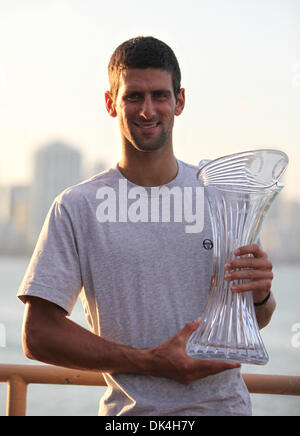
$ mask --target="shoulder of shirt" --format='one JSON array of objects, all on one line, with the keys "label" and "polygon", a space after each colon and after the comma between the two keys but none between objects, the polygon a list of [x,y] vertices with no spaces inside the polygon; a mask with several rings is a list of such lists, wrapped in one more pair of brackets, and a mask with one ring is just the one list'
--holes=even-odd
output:
[{"label": "shoulder of shirt", "polygon": [[60,193],[55,199],[56,203],[63,204],[75,201],[80,201],[80,199],[83,199],[91,193],[97,191],[97,189],[103,186],[112,186],[112,180],[115,176],[116,169],[110,168],[87,179],[75,185],[70,186]]},{"label": "shoulder of shirt", "polygon": [[186,169],[192,171],[192,172],[196,172],[207,163],[211,161],[209,160],[200,160],[199,164],[197,165],[190,164],[182,161],[179,161]]}]

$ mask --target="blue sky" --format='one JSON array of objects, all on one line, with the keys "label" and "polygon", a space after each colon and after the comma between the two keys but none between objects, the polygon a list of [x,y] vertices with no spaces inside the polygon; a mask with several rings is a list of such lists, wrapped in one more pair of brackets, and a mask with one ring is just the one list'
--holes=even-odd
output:
[{"label": "blue sky", "polygon": [[297,184],[300,167],[300,0],[171,0],[144,2],[133,1],[71,0],[0,0],[0,184],[30,182],[32,152],[44,143],[58,138],[72,144],[83,152],[87,163],[102,159],[109,165],[115,164],[120,154],[120,139],[117,122],[107,115],[104,105],[104,91],[108,88],[107,65],[114,49],[123,41],[136,35],[152,35],[167,42],[174,50],[180,63],[182,72],[182,85],[186,90],[187,103],[184,113],[175,120],[174,147],[177,157],[193,164],[204,158],[214,158],[226,154],[256,148],[280,148],[290,156],[290,164],[285,179],[287,196],[300,200]]}]

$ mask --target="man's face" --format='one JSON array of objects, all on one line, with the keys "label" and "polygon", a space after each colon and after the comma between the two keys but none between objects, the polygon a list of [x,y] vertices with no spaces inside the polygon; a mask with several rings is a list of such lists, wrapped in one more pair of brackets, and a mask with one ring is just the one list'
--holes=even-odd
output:
[{"label": "man's face", "polygon": [[158,150],[164,147],[172,147],[172,131],[174,123],[174,116],[178,115],[182,112],[184,105],[184,89],[181,90],[176,101],[174,94],[171,73],[167,71],[155,68],[139,69],[129,68],[121,73],[119,88],[116,101],[111,100],[106,93],[106,102],[107,108],[110,114],[118,117],[123,143],[127,146],[131,146],[140,151],[149,152]]}]

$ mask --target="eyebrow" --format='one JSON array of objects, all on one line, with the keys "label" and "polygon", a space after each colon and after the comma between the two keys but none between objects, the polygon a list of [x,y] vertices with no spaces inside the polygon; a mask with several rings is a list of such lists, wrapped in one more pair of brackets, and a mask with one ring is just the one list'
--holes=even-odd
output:
[{"label": "eyebrow", "polygon": [[[125,95],[135,94],[139,94],[141,95],[148,91],[145,91],[139,90],[135,88],[128,88],[130,89],[125,89],[124,94]],[[166,89],[155,89],[151,91],[150,90],[151,94],[162,93],[170,95],[173,93],[170,90]]]}]

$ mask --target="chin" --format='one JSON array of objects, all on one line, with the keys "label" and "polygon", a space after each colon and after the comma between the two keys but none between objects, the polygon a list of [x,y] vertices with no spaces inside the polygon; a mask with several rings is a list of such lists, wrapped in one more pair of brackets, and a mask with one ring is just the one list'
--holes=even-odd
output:
[{"label": "chin", "polygon": [[167,147],[167,137],[161,137],[151,141],[140,140],[140,142],[138,138],[133,138],[133,141],[130,143],[138,150],[144,152],[152,152],[160,150]]},{"label": "chin", "polygon": [[160,150],[165,147],[165,144],[155,144],[151,145],[141,144],[134,144],[134,147],[138,150],[142,152],[152,152]]}]

